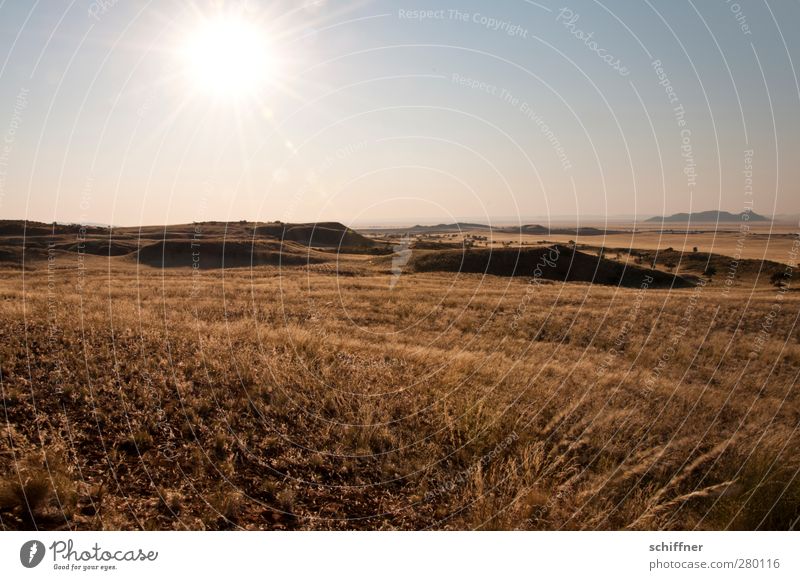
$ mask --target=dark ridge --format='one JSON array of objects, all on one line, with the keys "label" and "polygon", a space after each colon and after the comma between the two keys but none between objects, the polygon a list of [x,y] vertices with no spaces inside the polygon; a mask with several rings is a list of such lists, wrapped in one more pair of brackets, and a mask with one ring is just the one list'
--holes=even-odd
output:
[{"label": "dark ridge", "polygon": [[53,248],[76,253],[82,253],[94,255],[104,255],[117,256],[126,255],[136,251],[139,245],[135,240],[128,240],[124,241],[93,238],[81,241],[57,244]]},{"label": "dark ridge", "polygon": [[607,230],[594,227],[560,228],[550,228],[537,224],[528,224],[518,227],[498,228],[499,231],[514,233],[542,235],[561,235],[584,236],[595,236],[611,234],[622,233],[621,231],[613,230]]},{"label": "dark ridge", "polygon": [[436,241],[420,240],[412,241],[409,246],[412,250],[430,250],[453,249],[458,249],[463,248],[463,244],[459,243]]},{"label": "dark ridge", "polygon": [[452,232],[456,232],[465,230],[484,229],[491,229],[491,226],[482,224],[463,222],[456,222],[458,223],[430,225],[431,226],[417,225],[403,230],[412,233],[422,233],[443,231]]},{"label": "dark ridge", "polygon": [[507,228],[508,231],[514,232],[519,231],[519,233],[528,234],[546,235],[550,233],[550,229],[543,226],[539,224],[527,224],[521,226],[518,228]]},{"label": "dark ridge", "polygon": [[0,236],[41,236],[71,234],[108,234],[108,228],[93,225],[65,224],[50,224],[42,222],[19,220],[0,220]]},{"label": "dark ridge", "polygon": [[598,284],[631,287],[639,287],[648,275],[652,278],[649,288],[687,288],[695,285],[691,280],[665,272],[625,264],[577,251],[567,246],[555,245],[547,247],[520,249],[506,248],[492,250],[487,249],[446,250],[415,256],[411,262],[411,267],[418,272],[440,271],[488,274],[502,276],[536,277],[548,280],[567,282],[590,282]]},{"label": "dark ridge", "polygon": [[682,272],[689,271],[696,273],[708,273],[709,269],[713,269],[714,274],[720,278],[725,278],[731,271],[737,276],[750,276],[759,275],[765,279],[771,274],[786,270],[786,264],[769,260],[742,258],[737,259],[731,256],[720,254],[704,252],[682,251],[671,248],[656,250],[649,250],[625,248],[603,248],[607,252],[626,253],[633,257],[637,263],[661,265],[670,268],[678,267]]},{"label": "dark ridge", "polygon": [[279,240],[290,241],[312,247],[353,248],[371,248],[380,245],[374,241],[337,222],[329,222],[298,224],[293,224],[277,222],[258,226],[254,229],[256,236],[270,237]]},{"label": "dark ridge", "polygon": [[55,249],[49,250],[43,247],[21,246],[0,246],[0,263],[12,264],[19,267],[24,262],[30,266],[45,261],[50,257],[57,258],[59,265],[63,264],[65,260],[70,258],[70,253]]},{"label": "dark ridge", "polygon": [[143,247],[137,252],[138,262],[149,266],[166,268],[187,267],[202,269],[211,269],[274,265],[292,266],[318,263],[327,261],[302,246],[277,242],[221,241],[209,241],[167,240],[158,242]]}]

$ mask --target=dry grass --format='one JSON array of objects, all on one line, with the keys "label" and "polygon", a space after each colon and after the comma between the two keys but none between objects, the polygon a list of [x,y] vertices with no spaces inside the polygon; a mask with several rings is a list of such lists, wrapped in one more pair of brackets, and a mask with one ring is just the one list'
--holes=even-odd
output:
[{"label": "dry grass", "polygon": [[362,256],[345,265],[350,275],[337,277],[335,268],[260,268],[220,271],[158,270],[118,260],[87,259],[85,272],[59,260],[51,272],[41,262],[34,271],[2,271],[2,438],[0,442],[0,523],[3,528],[142,529],[725,529],[787,529],[798,526],[800,495],[797,377],[800,366],[797,293],[788,290],[763,342],[755,342],[776,301],[777,289],[763,285],[726,292],[715,282],[701,290],[647,291],[636,310],[638,290],[575,284],[527,284],[525,279],[436,274],[403,275],[394,291],[372,257]]}]

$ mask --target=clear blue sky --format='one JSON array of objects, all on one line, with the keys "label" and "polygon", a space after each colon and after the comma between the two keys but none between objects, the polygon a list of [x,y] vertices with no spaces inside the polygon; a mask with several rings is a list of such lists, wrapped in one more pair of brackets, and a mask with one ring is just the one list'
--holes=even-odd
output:
[{"label": "clear blue sky", "polygon": [[[226,2],[77,0],[70,2],[0,2],[0,217],[132,225],[226,219],[345,222],[490,220],[544,216],[649,215],[716,208],[738,212],[750,205],[763,214],[800,212],[800,91],[794,66],[800,65],[800,3],[792,1],[591,1],[327,2]],[[200,18],[214,18],[221,4],[264,35],[271,60],[278,63],[254,93],[220,95],[202,92],[188,80],[180,51]]]}]

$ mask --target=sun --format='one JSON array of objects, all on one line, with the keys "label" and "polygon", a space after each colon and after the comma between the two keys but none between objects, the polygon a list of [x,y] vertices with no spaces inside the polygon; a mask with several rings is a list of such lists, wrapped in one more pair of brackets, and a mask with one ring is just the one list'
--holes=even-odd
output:
[{"label": "sun", "polygon": [[181,50],[181,56],[187,77],[193,89],[218,97],[237,98],[252,96],[258,93],[275,73],[275,61],[263,30],[240,15],[219,15],[201,21],[196,28],[187,34]]}]

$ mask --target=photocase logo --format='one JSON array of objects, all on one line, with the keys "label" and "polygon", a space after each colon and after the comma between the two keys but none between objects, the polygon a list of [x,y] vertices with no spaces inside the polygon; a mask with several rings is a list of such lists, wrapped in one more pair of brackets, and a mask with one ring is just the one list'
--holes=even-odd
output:
[{"label": "photocase logo", "polygon": [[412,241],[407,233],[397,244],[393,245],[392,268],[391,266],[392,275],[389,286],[392,291],[398,282],[404,267],[410,259],[412,254],[412,250],[410,247]]},{"label": "photocase logo", "polygon": [[45,547],[43,543],[37,540],[30,540],[23,544],[20,550],[20,560],[23,566],[27,568],[33,568],[40,564],[45,555]]}]

